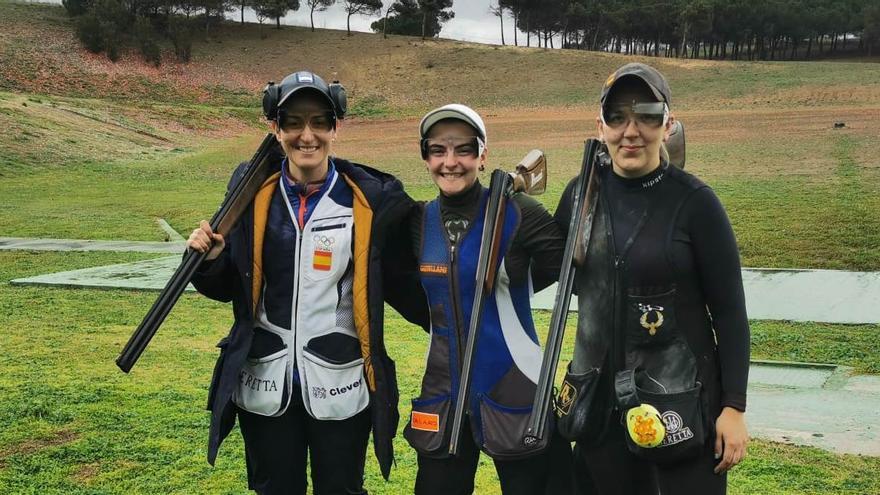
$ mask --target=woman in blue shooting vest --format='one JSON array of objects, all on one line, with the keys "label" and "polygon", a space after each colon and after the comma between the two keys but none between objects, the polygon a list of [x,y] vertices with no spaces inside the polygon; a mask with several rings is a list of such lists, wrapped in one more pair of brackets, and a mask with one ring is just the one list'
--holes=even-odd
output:
[{"label": "woman in blue shooting vest", "polygon": [[[424,298],[420,291],[406,291],[396,275],[416,267],[406,233],[406,219],[417,205],[404,193],[400,182],[388,174],[332,156],[332,146],[346,108],[345,90],[338,83],[328,84],[312,72],[300,71],[285,77],[280,84],[270,84],[264,92],[263,109],[277,143],[274,174],[266,181],[227,239],[213,232],[205,220],[189,237],[188,247],[209,254],[192,282],[208,298],[232,302],[235,322],[227,337],[218,344],[221,350],[209,392],[208,407],[211,411],[208,460],[213,463],[220,444],[238,419],[244,443],[249,487],[261,494],[306,494],[308,460],[314,494],[363,494],[364,466],[370,430],[381,471],[386,480],[393,460],[392,441],[398,425],[397,392],[394,362],[387,355],[383,341],[384,300],[423,326]],[[234,172],[230,185],[243,176],[244,163]]]},{"label": "woman in blue shooting vest", "polygon": [[[500,243],[498,278],[493,292],[486,299],[471,377],[470,397],[457,397],[462,362],[475,290],[480,288],[474,283],[489,190],[479,184],[478,173],[484,169],[488,153],[486,128],[479,114],[464,105],[450,104],[427,113],[420,123],[421,155],[440,193],[411,222],[411,234],[419,263],[421,283],[428,298],[431,326],[429,350],[419,397],[412,401],[412,413],[403,434],[418,454],[419,467],[415,487],[416,495],[464,495],[472,493],[480,451],[492,456],[504,494],[566,493],[570,460],[569,445],[557,438],[541,445],[528,447],[522,442],[535,394],[542,355],[533,323],[529,300],[533,292],[547,286],[558,276],[564,236],[541,204],[524,194],[514,194],[506,204]],[[458,456],[448,455],[453,411],[458,400],[467,400]]]}]

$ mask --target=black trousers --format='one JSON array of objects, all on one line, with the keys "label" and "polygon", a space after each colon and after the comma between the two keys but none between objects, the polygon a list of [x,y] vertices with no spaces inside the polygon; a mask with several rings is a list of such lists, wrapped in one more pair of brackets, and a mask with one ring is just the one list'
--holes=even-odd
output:
[{"label": "black trousers", "polygon": [[716,464],[712,445],[707,445],[705,451],[697,457],[671,466],[660,466],[637,457],[628,450],[625,441],[626,432],[618,422],[611,421],[612,425],[601,442],[594,446],[584,446],[579,443],[574,448],[575,489],[579,495],[722,495],[726,494],[727,478],[726,474],[714,474],[713,470]]},{"label": "black trousers", "polygon": [[325,421],[312,419],[305,410],[299,395],[293,397],[288,410],[280,417],[266,417],[238,409],[239,422],[245,446],[249,488],[262,495],[288,494],[305,495],[308,484],[306,476],[307,454],[310,461],[312,486],[314,495],[358,495],[367,493],[363,488],[365,460],[371,421],[369,408],[349,419],[337,421]]},{"label": "black trousers", "polygon": [[[519,460],[505,461],[493,460],[498,475],[503,495],[566,495],[572,492],[572,464],[570,443],[555,435],[548,447],[542,454]],[[473,440],[470,428],[470,422],[466,420],[463,424],[459,453],[456,457],[436,459],[418,455],[418,471],[414,491],[416,495],[471,495],[474,490],[474,481],[480,455],[480,451]]]}]

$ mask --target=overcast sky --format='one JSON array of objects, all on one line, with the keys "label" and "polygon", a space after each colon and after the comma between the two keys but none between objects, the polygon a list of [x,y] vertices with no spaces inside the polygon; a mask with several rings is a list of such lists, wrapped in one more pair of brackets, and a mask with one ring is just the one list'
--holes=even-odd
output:
[{"label": "overcast sky", "polygon": [[[453,4],[454,18],[443,25],[440,33],[440,37],[484,43],[501,44],[500,20],[489,12],[490,1],[495,5],[497,0],[454,0]],[[346,29],[346,17],[342,1],[338,0],[336,4],[324,12],[315,12],[315,28]],[[309,12],[305,0],[301,0],[301,8],[281,19],[284,24],[300,26],[309,26]],[[351,16],[351,30],[371,32],[370,24],[381,17]],[[513,44],[513,19],[507,14],[504,19],[505,41],[509,44]],[[253,12],[247,11],[245,17],[246,21],[257,22]],[[394,0],[383,0],[384,6],[383,11],[392,4]],[[241,19],[237,10],[228,16],[233,19]],[[61,0],[41,0],[48,3],[61,4]],[[520,40],[524,42],[524,35],[520,35]]]},{"label": "overcast sky", "polygon": [[[448,38],[486,43],[501,44],[501,39],[499,19],[489,12],[490,1],[495,5],[496,0],[454,0],[453,4],[454,18],[443,25],[440,36],[444,38]],[[343,9],[343,4],[341,0],[324,12],[315,12],[315,28],[346,29],[346,14]],[[282,20],[283,23],[300,26],[309,26],[309,11],[304,0],[300,0],[302,5],[299,11],[291,13]],[[352,30],[371,32],[370,24],[381,17],[352,16],[351,21]],[[505,15],[505,41],[512,44],[513,36],[513,18]],[[383,15],[385,9],[390,6],[393,0],[384,0]],[[246,14],[246,20],[250,17]]]}]

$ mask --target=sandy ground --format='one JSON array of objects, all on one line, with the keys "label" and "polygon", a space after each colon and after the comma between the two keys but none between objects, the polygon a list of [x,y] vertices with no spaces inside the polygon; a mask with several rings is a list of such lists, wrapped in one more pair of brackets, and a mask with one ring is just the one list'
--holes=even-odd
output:
[{"label": "sandy ground", "polygon": [[[784,174],[822,174],[838,162],[834,154],[836,138],[849,135],[856,144],[851,156],[860,167],[880,168],[880,138],[880,107],[824,107],[793,110],[764,109],[724,111],[681,112],[676,116],[685,124],[690,166],[710,175],[745,174],[755,177]],[[596,135],[595,110],[582,108],[505,109],[484,111],[489,134],[489,148],[492,155],[510,159],[520,156],[533,147],[547,150],[553,168],[553,154],[566,160],[561,169],[573,171],[578,163],[570,160],[580,156],[583,140]],[[381,121],[347,121],[341,131],[337,149],[341,156],[356,156],[376,161],[389,160],[403,160],[418,165],[418,119]],[[839,129],[833,128],[838,121],[846,126]]]}]

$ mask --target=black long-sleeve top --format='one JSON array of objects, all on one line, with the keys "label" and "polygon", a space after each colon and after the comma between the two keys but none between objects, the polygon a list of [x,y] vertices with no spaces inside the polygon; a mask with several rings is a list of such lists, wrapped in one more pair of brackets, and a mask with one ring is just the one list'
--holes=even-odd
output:
[{"label": "black long-sleeve top", "polygon": [[[739,255],[735,237],[726,212],[714,192],[708,187],[699,187],[687,197],[674,219],[670,257],[681,278],[695,278],[704,296],[715,334],[721,374],[721,407],[729,406],[741,411],[745,411],[749,361],[749,326],[746,312]],[[672,170],[664,162],[658,169],[643,177],[632,179],[619,176],[610,170],[603,170],[601,194],[606,195],[610,210],[615,251],[620,253],[655,194],[662,192],[659,186]],[[573,191],[573,182],[565,191],[555,214],[558,223],[567,228]],[[655,239],[657,246],[664,246],[664,239]]]}]

